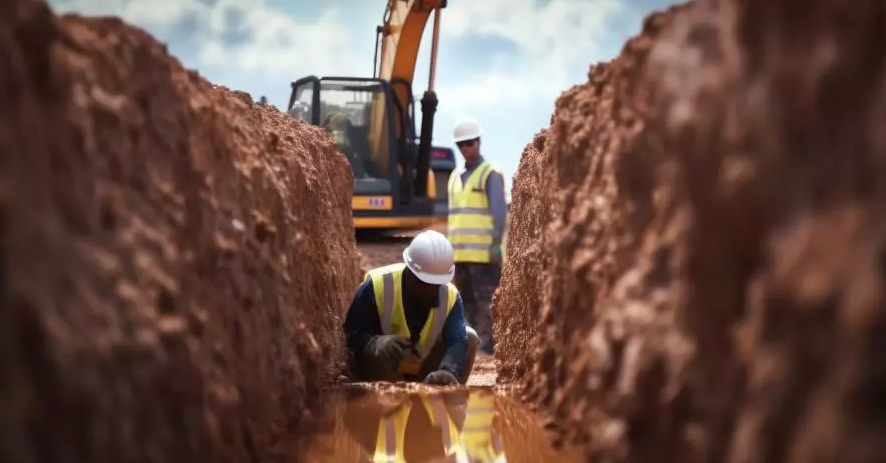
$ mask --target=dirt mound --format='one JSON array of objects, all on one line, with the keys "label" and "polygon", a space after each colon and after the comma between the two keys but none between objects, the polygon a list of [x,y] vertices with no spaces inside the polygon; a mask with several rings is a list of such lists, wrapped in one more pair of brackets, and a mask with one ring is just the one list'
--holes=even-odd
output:
[{"label": "dirt mound", "polygon": [[508,264],[503,266],[500,288],[493,297],[493,307],[494,329],[497,346],[495,354],[499,382],[505,384],[512,383],[528,374],[527,367],[537,362],[528,359],[535,353],[533,339],[536,335],[541,317],[543,280],[544,275],[537,270],[549,266],[549,253],[542,248],[542,238],[545,226],[551,221],[553,211],[549,207],[552,203],[550,195],[554,190],[546,186],[550,180],[544,177],[551,171],[544,169],[543,152],[548,131],[542,131],[535,136],[533,140],[525,149],[512,183],[508,233],[509,240],[506,249]]},{"label": "dirt mound", "polygon": [[[525,239],[523,246],[511,245],[495,309],[501,376],[519,382],[525,397],[550,412],[569,439],[583,443],[590,461],[871,462],[886,458],[886,447],[876,436],[884,435],[886,414],[877,404],[886,372],[875,348],[886,335],[886,294],[884,290],[886,243],[886,104],[886,11],[880,3],[815,0],[798,7],[788,2],[755,1],[685,4],[647,18],[642,34],[629,42],[615,60],[591,68],[588,83],[569,90],[559,99],[543,151],[528,149],[517,177],[536,181],[515,182],[511,240]],[[537,320],[526,320],[526,302],[532,293],[540,296]],[[532,346],[510,346],[506,337],[528,331]],[[540,260],[530,249],[544,249],[548,259]],[[562,211],[539,221],[551,208]]]},{"label": "dirt mound", "polygon": [[284,461],[287,442],[310,417],[316,390],[339,371],[342,349],[336,311],[346,307],[359,276],[350,213],[351,170],[329,137],[268,107],[254,105],[248,95],[214,87],[167,55],[165,47],[143,32],[114,19],[57,18],[40,1],[14,0],[0,6],[0,154],[0,231],[2,238],[0,289],[0,404],[5,424],[0,439],[0,460],[7,462],[198,462]]}]

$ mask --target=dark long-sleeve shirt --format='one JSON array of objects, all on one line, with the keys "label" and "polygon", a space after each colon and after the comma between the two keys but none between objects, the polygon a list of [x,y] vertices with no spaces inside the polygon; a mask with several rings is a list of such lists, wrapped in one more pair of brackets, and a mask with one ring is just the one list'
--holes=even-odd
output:
[{"label": "dark long-sleeve shirt", "polygon": [[[503,175],[497,172],[491,172],[486,181],[485,190],[487,195],[487,199],[493,219],[493,229],[494,243],[501,244],[506,225],[507,207],[505,191],[504,179]],[[469,177],[474,171],[485,159],[480,155],[476,164],[472,165],[465,165],[465,169],[461,176],[462,183],[466,182]]]},{"label": "dark long-sleeve shirt", "polygon": [[[343,326],[348,347],[358,362],[362,362],[366,344],[375,336],[383,334],[374,293],[373,281],[369,278],[359,286],[348,312]],[[459,295],[444,325],[441,335],[445,348],[445,353],[439,369],[448,371],[456,377],[460,376],[465,367],[467,355],[467,336],[463,304]],[[417,342],[418,336],[427,320],[431,309],[437,302],[435,298],[431,305],[413,304],[404,293],[404,310],[408,327],[413,336],[413,341]]]}]

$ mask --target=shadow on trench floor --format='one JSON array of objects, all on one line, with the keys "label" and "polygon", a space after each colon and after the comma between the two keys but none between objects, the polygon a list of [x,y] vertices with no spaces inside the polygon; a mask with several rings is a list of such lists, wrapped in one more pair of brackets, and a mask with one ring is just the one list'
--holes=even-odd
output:
[{"label": "shadow on trench floor", "polygon": [[573,450],[553,448],[539,418],[514,400],[493,394],[492,388],[476,388],[434,392],[420,389],[404,390],[397,388],[368,388],[355,385],[332,391],[324,400],[328,405],[321,422],[331,423],[324,432],[302,437],[300,461],[323,463],[343,462],[438,463],[446,462],[465,463],[529,463],[550,462],[571,463],[580,461]]}]

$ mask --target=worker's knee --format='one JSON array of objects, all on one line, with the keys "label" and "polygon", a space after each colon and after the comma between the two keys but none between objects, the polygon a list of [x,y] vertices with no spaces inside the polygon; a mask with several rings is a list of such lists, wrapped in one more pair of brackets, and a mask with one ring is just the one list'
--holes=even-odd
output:
[{"label": "worker's knee", "polygon": [[468,345],[468,351],[476,351],[480,344],[480,339],[478,334],[471,326],[466,326],[467,339]]}]

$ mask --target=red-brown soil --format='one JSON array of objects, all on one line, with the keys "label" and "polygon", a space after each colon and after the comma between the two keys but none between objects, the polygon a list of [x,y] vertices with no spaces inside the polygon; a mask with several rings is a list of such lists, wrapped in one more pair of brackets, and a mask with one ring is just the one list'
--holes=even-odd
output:
[{"label": "red-brown soil", "polygon": [[402,255],[403,251],[409,244],[409,240],[399,239],[391,239],[387,240],[377,240],[361,242],[358,241],[357,245],[360,258],[360,268],[364,272],[380,267],[392,264],[399,263],[403,261]]},{"label": "red-brown soil", "polygon": [[297,434],[319,404],[311,398],[338,373],[342,364],[337,312],[348,305],[359,275],[350,211],[352,176],[330,137],[271,108],[254,104],[248,95],[213,86],[169,56],[164,46],[142,31],[112,18],[54,17],[44,3],[31,0],[11,0],[0,5],[0,267],[0,418],[0,459],[4,462],[270,462],[287,460],[283,443]]},{"label": "red-brown soil", "polygon": [[886,339],[886,136],[886,8],[882,2],[709,1],[650,15],[641,34],[627,43],[617,59],[591,67],[588,82],[565,92],[557,102],[550,129],[527,148],[514,184],[508,260],[495,306],[500,379],[516,383],[525,398],[552,415],[551,423],[569,440],[582,445],[589,462],[870,462],[886,460],[886,411],[879,406],[886,382],[879,339]]}]

